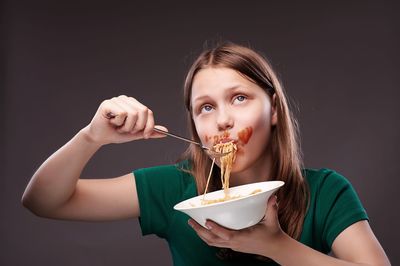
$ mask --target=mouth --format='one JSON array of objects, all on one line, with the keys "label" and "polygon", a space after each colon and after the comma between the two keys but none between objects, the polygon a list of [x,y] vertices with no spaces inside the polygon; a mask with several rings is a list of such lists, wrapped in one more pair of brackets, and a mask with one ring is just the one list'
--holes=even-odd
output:
[{"label": "mouth", "polygon": [[220,142],[214,143],[214,145],[216,144],[223,143],[234,142],[232,143],[237,144],[238,140],[233,139],[229,138],[223,138],[218,141]]},{"label": "mouth", "polygon": [[[205,135],[205,141],[206,143],[210,141],[213,145],[220,144],[218,143],[223,143],[232,142],[237,145],[246,145],[251,137],[253,132],[253,131],[252,127],[247,127],[234,134],[232,133],[233,132],[225,131],[221,134],[211,136],[207,135]],[[236,140],[231,137],[232,135],[237,135],[237,136]]]}]

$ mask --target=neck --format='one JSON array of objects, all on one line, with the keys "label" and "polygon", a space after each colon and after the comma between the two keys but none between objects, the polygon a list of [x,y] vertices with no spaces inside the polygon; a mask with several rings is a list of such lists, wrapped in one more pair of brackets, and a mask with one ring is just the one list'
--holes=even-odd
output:
[{"label": "neck", "polygon": [[252,183],[259,182],[267,181],[271,179],[272,163],[271,153],[268,149],[264,154],[257,159],[252,165],[248,167],[244,170],[239,172],[231,173],[230,182],[231,186],[235,186]]}]

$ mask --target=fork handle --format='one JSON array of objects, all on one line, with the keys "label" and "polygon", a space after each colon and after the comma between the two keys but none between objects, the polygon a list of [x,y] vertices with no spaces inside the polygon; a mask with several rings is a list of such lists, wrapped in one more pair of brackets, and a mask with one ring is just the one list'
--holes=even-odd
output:
[{"label": "fork handle", "polygon": [[174,134],[161,129],[155,128],[153,130],[159,133],[164,134],[168,136],[170,136],[184,141],[197,145],[204,149],[208,150],[209,148],[202,145],[200,143],[187,138]]},{"label": "fork handle", "polygon": [[[199,146],[203,149],[206,150],[210,150],[208,147],[204,146],[198,142],[192,140],[175,134],[171,133],[161,129],[155,128],[153,128],[153,130],[159,133],[169,136],[185,141]],[[116,115],[111,112],[109,112],[106,114],[107,118],[114,118]]]}]

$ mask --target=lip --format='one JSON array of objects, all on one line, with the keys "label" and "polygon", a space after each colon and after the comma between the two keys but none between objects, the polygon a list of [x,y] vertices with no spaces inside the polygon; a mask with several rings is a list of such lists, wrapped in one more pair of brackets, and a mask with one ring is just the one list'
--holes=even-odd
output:
[{"label": "lip", "polygon": [[214,143],[216,144],[223,143],[231,142],[232,141],[235,145],[238,141],[239,140],[228,138],[222,138],[224,139],[220,139],[218,143]]}]

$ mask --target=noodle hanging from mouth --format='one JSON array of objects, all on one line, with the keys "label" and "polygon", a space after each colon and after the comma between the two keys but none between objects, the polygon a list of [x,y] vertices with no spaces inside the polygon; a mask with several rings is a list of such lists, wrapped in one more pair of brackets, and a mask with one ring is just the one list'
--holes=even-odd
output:
[{"label": "noodle hanging from mouth", "polygon": [[213,159],[205,190],[201,202],[202,205],[205,205],[220,202],[239,197],[240,196],[231,197],[228,192],[229,186],[229,181],[230,175],[234,162],[236,158],[236,153],[237,149],[236,144],[232,142],[219,143],[213,146],[214,151],[222,153],[228,153],[220,158],[221,180],[222,185],[222,189],[224,189],[224,198],[208,200],[205,199],[205,195],[206,195],[209,183],[212,173],[213,167],[215,163],[215,158]]}]

